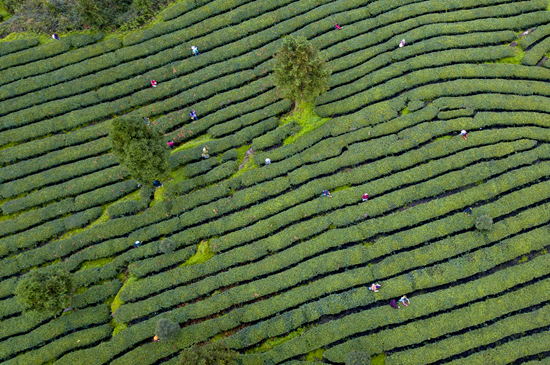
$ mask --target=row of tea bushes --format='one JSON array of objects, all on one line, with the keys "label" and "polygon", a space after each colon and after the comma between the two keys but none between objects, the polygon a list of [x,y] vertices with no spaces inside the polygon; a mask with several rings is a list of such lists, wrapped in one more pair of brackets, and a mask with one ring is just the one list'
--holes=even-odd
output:
[{"label": "row of tea bushes", "polygon": [[[511,341],[494,348],[490,348],[473,354],[469,356],[453,361],[453,364],[459,365],[463,364],[474,365],[483,365],[489,363],[499,364],[512,363],[522,358],[544,353],[547,352],[548,347],[547,345],[550,340],[550,332],[546,328],[543,332],[537,333]],[[545,358],[544,362],[549,362]]]},{"label": "row of tea bushes", "polygon": [[[270,47],[270,52],[250,53],[246,54],[252,47],[257,48],[259,44],[265,44],[277,38],[277,32],[270,29],[254,34],[254,30],[260,30],[265,28],[266,21],[270,26],[273,22],[273,14],[267,13],[256,19],[222,31],[209,34],[204,40],[210,47],[225,46],[216,53],[208,53],[193,62],[184,62],[178,65],[170,65],[156,71],[150,76],[161,83],[195,70],[200,66],[204,68],[198,72],[209,76],[194,75],[195,83],[207,81],[213,77],[219,77],[219,73],[207,73],[211,68],[203,67],[225,60],[238,67],[223,67],[222,74],[235,70],[241,70],[252,61],[256,64],[268,59],[276,50],[273,43]],[[154,67],[162,66],[181,59],[181,52],[189,52],[188,45],[181,45],[169,51],[141,60],[135,61],[131,64],[126,64],[89,76],[99,80],[122,80],[132,75],[140,75]],[[98,100],[111,100],[117,95],[124,95],[147,86],[147,80],[138,79],[134,81],[128,80],[122,85],[118,84],[98,90]],[[41,97],[29,94],[27,98],[28,102],[35,103],[44,98],[51,98],[56,94],[70,95],[77,90],[88,90],[92,88],[97,88],[100,84],[93,86],[86,86],[86,82],[79,80],[75,80],[75,87],[63,88],[57,88],[49,91]],[[167,47],[164,43],[155,39],[151,45],[154,49],[145,44],[125,48],[113,53],[113,56],[126,61],[136,58],[135,52],[129,54],[128,49],[133,49],[148,53],[157,52]],[[292,7],[287,7],[284,15],[279,11],[276,16],[285,16],[292,17],[296,16],[296,7],[304,7],[304,11],[318,5],[312,1],[306,1]],[[17,117],[11,117],[11,127],[16,123],[30,123],[37,118],[36,112],[30,110]],[[292,19],[295,28],[302,24],[301,15]],[[52,110],[53,116],[60,114],[61,110],[58,103]],[[87,94],[87,105],[94,103]],[[244,59],[240,61],[235,57],[244,54]],[[234,44],[227,44],[236,39],[242,39]],[[243,34],[253,34],[252,36],[243,38]],[[174,42],[174,36],[170,34],[170,39]],[[71,110],[65,108],[64,113]],[[45,109],[40,112],[46,113]],[[154,91],[159,94],[159,90]]]},{"label": "row of tea bushes", "polygon": [[535,66],[550,50],[550,39],[546,38],[545,39],[534,45],[531,49],[527,51],[526,55],[523,58],[521,62],[522,65],[531,66]]},{"label": "row of tea bushes", "polygon": [[[143,282],[139,285],[140,289],[136,293],[133,289],[130,285],[125,292],[120,295],[124,297],[125,302],[133,301],[137,298],[146,296],[152,293],[147,291],[156,288],[158,291],[167,286],[174,286],[178,281],[185,280],[187,276],[183,276],[178,280],[173,280],[169,282],[162,283],[157,281],[154,277],[147,280],[155,283],[152,285],[150,284],[145,287]],[[354,229],[351,229],[345,234],[339,232],[335,232],[322,241],[330,246],[342,244],[341,240],[345,236],[350,237],[350,239],[356,235],[353,233]],[[381,197],[389,202],[396,202],[396,204],[401,205],[408,203],[406,202],[412,200],[410,196],[406,190],[402,195],[399,191],[387,197]],[[227,246],[226,242],[231,242],[230,245],[233,245],[234,240],[232,239],[231,235],[217,239],[215,239],[211,244],[214,250],[218,250],[220,249],[219,245],[223,245]],[[434,189],[429,186],[434,185],[438,185],[440,183],[437,181],[429,181],[428,184],[423,184],[427,186],[420,194],[416,196],[416,199],[420,199],[425,196],[429,196],[429,191]],[[243,277],[247,277],[251,274],[250,278],[256,277],[264,274],[256,274],[252,271],[250,271],[250,267],[247,266],[247,270],[246,273],[239,273],[239,270],[235,271],[236,275],[241,281]],[[288,211],[283,214],[292,216],[292,210],[305,211],[316,211],[313,209],[306,209],[294,208]],[[269,220],[262,221],[261,224],[255,226],[267,227],[268,225],[270,228],[274,225],[269,221],[272,219],[267,219]],[[386,204],[380,201],[378,205],[379,207],[379,211],[383,212],[386,206],[390,207],[390,203]],[[319,243],[312,246],[308,250],[314,252],[324,246]],[[285,267],[286,260],[282,259],[279,259],[279,263],[274,266],[278,268]],[[270,267],[264,263],[261,268],[262,271],[266,270]],[[356,218],[351,216],[353,214],[346,214],[352,221]],[[162,300],[162,305],[169,305],[167,300]],[[401,223],[400,220],[393,217],[393,221]],[[492,171],[493,174],[497,174],[499,170],[497,169]],[[343,213],[338,211],[333,214],[336,215],[340,215]],[[359,239],[365,239],[364,234],[361,234]],[[480,175],[476,174],[470,175],[476,177],[476,180]],[[334,222],[338,222],[336,217],[331,219]],[[456,179],[453,177],[449,177],[449,180],[453,181]],[[394,186],[389,181],[387,186]],[[463,181],[459,184],[468,184],[468,182],[463,182]],[[402,197],[397,200],[397,194]],[[478,173],[482,173],[482,169],[479,169]],[[413,189],[418,189],[418,187],[414,185]],[[402,200],[405,199],[405,202],[399,202],[399,200]],[[507,166],[506,161],[502,166]],[[350,208],[355,210],[355,205]],[[375,195],[382,195],[382,190],[380,193]],[[201,290],[205,290],[204,287],[201,286]],[[177,291],[180,291],[184,288],[182,287]],[[450,186],[449,189],[453,189],[453,186]],[[373,215],[380,215],[378,212]],[[423,195],[425,190],[427,195]],[[313,202],[315,204],[319,205],[319,203]],[[250,234],[247,234],[249,240]],[[438,194],[437,192],[435,193],[432,192],[432,194]],[[492,189],[491,187],[487,187],[488,189]],[[407,226],[406,222],[403,226]],[[215,285],[219,285],[218,281]],[[513,162],[512,164],[514,167],[515,165]],[[336,204],[342,204],[340,203],[333,203]],[[322,212],[324,209],[319,210]],[[536,190],[540,192],[540,189]],[[353,195],[349,198],[353,198]],[[445,208],[446,211],[449,208]],[[338,237],[332,237],[336,235]],[[284,254],[285,257],[288,254]],[[303,258],[303,256],[297,256]],[[273,258],[274,261],[277,258]],[[177,298],[177,295],[173,296]],[[361,194],[357,195],[360,197]],[[385,183],[387,181],[382,181]],[[156,300],[161,300],[160,298]],[[292,223],[293,221],[288,222]],[[370,214],[371,216],[374,214]]]},{"label": "row of tea bushes", "polygon": [[[516,265],[479,279],[473,286],[471,281],[434,292],[414,297],[414,306],[409,307],[413,311],[408,311],[408,315],[396,316],[392,308],[386,305],[346,316],[312,328],[301,335],[261,355],[251,356],[249,363],[253,364],[252,360],[257,357],[263,360],[271,360],[278,363],[295,356],[312,351],[368,330],[408,321],[414,318],[422,318],[427,315],[451,308],[506,291],[515,286],[529,281],[536,277],[547,275],[541,272],[542,266],[548,262],[547,255],[543,255],[523,265]],[[447,283],[451,284],[456,281],[490,269],[500,262],[505,262],[516,257],[512,254],[501,252],[502,247],[496,247],[479,257],[469,255],[451,260],[438,266],[439,272],[436,278],[432,275],[434,268],[422,269],[387,280],[385,284],[391,291],[383,294],[384,298],[396,297],[402,293],[410,293],[414,290],[419,290]],[[537,236],[534,240],[528,240],[535,245],[528,248],[539,249],[545,246],[539,228]],[[438,280],[428,283],[417,282],[416,278],[423,277],[431,277]],[[343,305],[346,309],[346,302],[340,301],[332,313],[339,313]],[[497,256],[493,260],[485,261],[482,259],[493,253]],[[355,300],[355,306],[361,306],[363,301]],[[330,349],[323,355],[330,360]],[[547,287],[549,281],[543,281]],[[368,296],[373,296],[372,292],[368,292]],[[518,276],[508,276],[514,273]],[[454,298],[453,302],[447,299]],[[364,286],[363,291],[367,292]]]},{"label": "row of tea bushes", "polygon": [[105,153],[111,149],[109,138],[103,138],[94,141],[70,147],[60,150],[50,152],[37,158],[27,160],[4,167],[0,176],[0,183],[11,180],[16,179],[44,170],[53,168],[60,165],[79,160],[92,156],[96,156]]},{"label": "row of tea bushes", "polygon": [[[502,2],[497,0],[484,3],[495,5],[479,7],[479,2],[469,1],[470,5],[478,8],[453,11],[444,10],[438,13],[433,12],[434,7],[440,8],[448,3],[434,2],[421,3],[420,9],[409,8],[409,19],[402,9],[384,12],[375,18],[368,18],[342,33],[324,35],[318,39],[324,43],[324,37],[336,38],[337,45],[324,51],[324,55],[327,59],[332,60],[342,55],[340,49],[343,45],[348,53],[358,51],[370,47],[363,55],[356,55],[352,53],[350,57],[343,57],[348,60],[348,67],[337,61],[335,71],[339,71],[363,63],[375,55],[395,48],[403,37],[409,41],[407,47],[398,51],[394,56],[400,58],[399,54],[409,54],[407,48],[411,45],[415,47],[415,41],[425,41],[433,37],[439,37],[446,34],[455,35],[470,33],[475,37],[476,32],[508,30],[512,28],[539,24],[543,24],[548,18],[544,11],[547,5],[544,0],[526,1],[519,3],[496,5]],[[358,20],[363,18],[365,13],[359,10]],[[521,15],[530,12],[529,16]],[[355,38],[346,41],[350,36]],[[380,4],[376,2],[371,4]]]},{"label": "row of tea bushes", "polygon": [[50,362],[67,353],[76,349],[90,347],[95,345],[101,341],[107,341],[112,335],[112,324],[104,324],[93,327],[70,333],[70,334],[45,345],[41,345],[12,359],[5,362],[6,365],[17,365],[42,364]]},{"label": "row of tea bushes", "polygon": [[[79,213],[73,214],[67,217],[49,221],[37,227],[29,229],[21,233],[16,234],[0,239],[0,256],[3,257],[23,249],[35,247],[38,244],[73,229],[81,227],[100,217],[103,211],[99,206]],[[2,268],[0,276],[5,277],[7,273],[14,269],[7,263]]]},{"label": "row of tea bushes", "polygon": [[25,49],[17,52],[8,54],[0,58],[0,71],[5,69],[39,60],[43,60],[69,51],[74,47],[82,47],[88,44],[93,43],[103,38],[103,34],[99,33],[94,35],[76,35],[62,38],[58,41],[49,43],[29,49]]},{"label": "row of tea bushes", "polygon": [[[164,22],[156,24],[152,27],[148,29],[130,34],[124,38],[124,45],[128,46],[140,43],[166,35],[170,35],[178,37],[189,37],[189,34],[182,32],[176,32],[184,29],[189,30],[189,32],[196,36],[200,36],[224,27],[229,27],[249,19],[272,9],[279,6],[283,2],[259,2],[248,0],[215,0],[197,9],[197,7],[204,4],[185,3],[178,3],[164,10],[161,14]],[[208,20],[209,29],[205,29],[203,20]]]},{"label": "row of tea bushes", "polygon": [[521,38],[519,44],[523,50],[531,47],[542,39],[546,38],[550,33],[550,25],[546,24],[547,25],[543,25],[536,27],[533,31],[526,35]]},{"label": "row of tea bushes", "polygon": [[110,314],[109,307],[103,304],[96,306],[92,306],[60,317],[56,320],[51,321],[27,334],[11,337],[2,341],[0,345],[0,359],[5,360],[22,351],[34,348],[42,343],[48,342],[52,340],[52,333],[56,334],[55,338],[71,332],[77,329],[98,324],[107,323],[110,319]]},{"label": "row of tea bushes", "polygon": [[112,167],[117,161],[113,154],[108,154],[55,168],[4,184],[0,189],[0,193],[4,197],[13,197],[23,193],[28,193],[28,195],[8,201],[2,205],[2,210],[5,214],[9,214],[33,207],[33,206],[69,196],[73,196],[113,182],[121,181],[128,176],[128,171],[119,165]]},{"label": "row of tea bushes", "polygon": [[110,129],[110,121],[106,121],[96,125],[85,126],[77,130],[67,134],[56,134],[38,140],[34,140],[11,147],[0,150],[0,162],[2,165],[9,164],[43,155],[58,150],[92,141],[107,136]]},{"label": "row of tea bushes", "polygon": [[0,57],[5,55],[23,50],[29,48],[37,46],[39,44],[39,40],[35,38],[31,38],[27,39],[21,39],[8,42],[0,42]]},{"label": "row of tea bushes", "polygon": [[[257,224],[250,227],[247,232],[243,232],[237,231],[216,239],[212,243],[212,249],[218,252],[225,251],[254,239],[258,239],[267,233],[275,231],[279,227],[284,227],[300,217],[306,212],[317,209],[314,204],[311,207],[299,208],[294,209],[295,214],[290,214],[287,211],[284,215],[290,220],[282,220],[277,217],[271,218],[263,224]],[[334,186],[340,186],[352,182],[356,184],[362,181],[373,179],[379,176],[383,176],[395,170],[396,163],[401,169],[421,163],[424,159],[435,158],[439,155],[427,152],[418,153],[415,149],[407,154],[407,158],[402,156],[393,158],[390,160],[382,160],[377,164],[373,164],[366,168],[355,169],[346,181],[338,181],[342,179],[327,178]],[[533,146],[533,142],[525,141],[520,141],[511,145],[505,144],[496,146],[496,148],[491,147],[487,147],[482,150],[481,154],[475,154],[471,152],[467,152],[454,159],[454,163],[462,163],[467,164],[481,158],[488,158],[505,155],[525,148],[529,148]],[[298,190],[294,193],[295,198],[289,200],[289,203],[279,207],[291,206],[300,202],[311,198],[317,196],[320,190],[307,186]],[[525,161],[533,161],[543,155],[539,154],[548,149],[543,149],[525,155],[526,159],[522,164],[529,163]],[[351,196],[350,204],[357,203],[361,193],[355,197]],[[447,169],[448,162],[442,160],[443,171]],[[191,229],[191,232],[184,232],[183,235],[194,234],[195,230]],[[207,210],[214,209],[220,209],[224,204],[220,204],[217,208],[207,208]],[[270,210],[261,206],[258,211],[263,211]],[[189,206],[189,198],[185,198],[188,202],[182,206]],[[392,182],[385,185],[392,189]],[[222,189],[227,183],[225,182],[221,184]],[[316,181],[312,184],[321,186]],[[260,189],[264,189],[262,185],[258,185]],[[242,191],[247,195],[247,190]],[[340,203],[334,203],[336,207]],[[254,215],[250,212],[249,216]],[[445,151],[442,148],[440,152]],[[211,192],[206,195],[212,195]],[[326,208],[330,209],[330,205]]]},{"label": "row of tea bushes", "polygon": [[[293,266],[297,260],[305,260],[308,256],[312,256],[321,251],[361,239],[360,235],[353,235],[354,228],[345,230],[336,230],[323,235],[312,242],[306,244],[310,248],[306,251],[298,247],[273,256],[257,264],[250,264],[245,267],[229,270],[220,280],[220,275],[192,284],[192,288],[185,286],[144,301],[122,306],[114,315],[121,321],[126,321],[137,316],[164,308],[168,308],[183,300],[193,300],[196,296],[210,293],[222,286],[232,285],[236,282],[264,276],[270,272],[276,272],[282,270],[286,267]],[[299,278],[306,281],[309,270],[315,270],[310,274],[312,278],[322,274],[325,270],[332,271],[336,266],[343,268],[367,262],[374,257],[368,254],[363,246],[354,246],[349,249],[316,257],[312,260],[298,265],[290,270],[262,280],[269,282],[277,282],[275,291],[273,284],[265,285],[260,282],[249,283],[255,288],[247,291],[256,293],[278,291],[290,285],[294,280],[286,278]],[[422,265],[428,265],[438,260],[444,260],[459,253],[451,253],[453,247],[460,247],[466,252],[488,243],[480,234],[465,234],[451,239],[444,240],[441,244],[433,244],[429,250],[415,256],[415,260],[410,260],[410,253],[393,256],[388,260],[369,268],[379,281],[399,267],[398,271],[409,270]],[[193,304],[186,307],[193,314],[189,314],[189,318],[200,318],[209,316],[208,310],[219,312],[225,308],[206,306],[205,301],[211,300],[225,306],[236,305],[235,301],[244,294],[237,294],[246,288],[242,286],[224,292],[197,304],[197,309]],[[493,237],[497,241],[511,234],[511,229],[504,227]],[[279,304],[292,306],[292,301],[283,295],[278,298]],[[270,304],[268,309],[275,312],[285,309],[277,305]],[[315,288],[324,289],[331,286],[320,285]],[[306,301],[307,295],[300,295],[299,297]],[[526,194],[526,204],[531,203]],[[297,277],[293,272],[300,273]],[[546,215],[546,222],[550,218]],[[422,234],[413,237],[419,238]],[[254,266],[258,271],[252,270]],[[142,281],[139,286],[143,287]]]},{"label": "row of tea bushes", "polygon": [[[73,185],[68,184],[56,187],[52,189],[44,189],[44,193],[61,192],[60,199],[67,195],[78,194],[75,198],[68,198],[55,203],[50,204],[42,208],[33,209],[0,224],[0,231],[1,235],[7,235],[50,220],[56,217],[62,216],[69,213],[74,213],[88,208],[93,207],[114,201],[138,189],[136,181],[130,180],[119,182],[119,175],[113,175],[107,178],[112,185],[105,186],[106,179],[105,175],[99,174],[99,182],[93,177],[82,180],[82,184],[77,183]],[[38,193],[28,196],[32,198],[41,198],[41,194]],[[32,200],[27,200],[22,204],[28,204],[27,206],[36,206],[31,204]],[[71,185],[76,190],[65,190]],[[40,203],[35,201],[36,205],[42,204]]]},{"label": "row of tea bushes", "polygon": [[[489,345],[506,337],[548,326],[549,314],[549,307],[545,306],[540,309],[530,312],[515,315],[490,324],[486,327],[480,327],[460,335],[455,336],[415,349],[401,351],[386,358],[386,364],[391,365],[423,364],[435,361],[465,352],[471,349]],[[506,306],[502,305],[508,294],[492,307],[490,302],[474,303],[471,308],[476,307],[480,312],[474,313],[473,317],[464,317],[460,319],[456,316],[465,310],[459,310],[452,312],[454,320],[460,322],[468,318],[468,323],[461,323],[461,327],[469,327],[477,323],[469,321],[475,318],[475,314],[499,310],[499,316],[503,315],[502,310],[511,311],[512,305]],[[524,307],[534,303],[530,300],[522,303]],[[415,337],[412,343],[419,343],[421,338]],[[528,287],[529,291],[535,290],[536,284]],[[440,328],[449,329],[448,322]],[[487,314],[485,314],[481,320],[487,320]],[[424,322],[421,329],[415,326],[417,330],[423,331]],[[544,298],[545,294],[541,294],[540,298]],[[430,334],[431,339],[435,334]],[[447,320],[447,316],[441,318]],[[518,300],[517,295],[514,299]]]},{"label": "row of tea bushes", "polygon": [[[123,284],[117,279],[100,284],[91,286],[83,293],[76,294],[73,296],[70,308],[77,311],[71,312],[73,315],[80,310],[104,301],[117,294]],[[43,325],[48,321],[56,317],[54,314],[40,313],[25,314],[18,316],[14,316],[10,318],[3,320],[4,325],[0,334],[0,338],[4,339],[17,335],[31,332]],[[12,313],[17,313],[21,312],[21,306],[15,297],[7,300],[13,308]]]},{"label": "row of tea bushes", "polygon": [[[390,321],[387,315],[380,313],[375,315],[366,310],[355,315],[363,317],[359,320],[348,316],[311,329],[300,336],[268,352],[258,356],[278,362],[316,349],[344,338],[356,332],[365,330],[365,318],[377,318],[367,322],[375,328],[402,320],[399,316]],[[485,271],[501,261],[505,262],[515,257],[516,252],[504,251],[501,246],[494,249],[487,249],[487,255],[495,255],[493,259],[481,264],[477,256],[460,258],[438,265],[442,273],[453,273],[449,275],[442,275],[437,278],[438,283],[416,282],[415,277],[426,276],[426,271],[431,272],[432,268],[418,270],[414,275],[406,274],[389,280],[385,283],[392,290],[386,295],[411,292],[413,287],[420,289],[453,282],[459,279],[471,276],[476,273]],[[144,363],[153,363],[162,357],[195,343],[202,342],[217,334],[239,326],[241,322],[239,313],[247,308],[241,308],[221,317],[185,327],[179,333],[175,347],[162,346],[161,352],[149,351],[148,346],[141,346],[117,359],[115,363],[120,364],[132,362],[139,358]],[[310,306],[312,311],[296,310],[274,318],[269,331],[254,331],[241,343],[246,346],[259,337],[265,339],[282,334],[301,326],[304,320],[318,318],[323,314],[335,314],[349,306],[362,306],[366,301],[347,297],[329,301],[324,307],[322,303],[312,302]],[[444,300],[449,295],[442,290],[432,294],[428,294],[431,298],[430,303],[422,304],[422,296],[417,296],[416,301],[420,307],[415,315],[422,317],[429,313],[459,304],[461,300],[451,302]],[[153,330],[153,321],[149,320],[128,328],[135,337],[132,341],[137,342]],[[543,229],[539,229],[537,235],[528,240],[530,245],[525,244],[524,249],[539,249],[545,246]],[[168,316],[179,323],[188,320],[186,307],[173,309]],[[497,288],[501,290],[510,283],[505,282],[502,286],[488,282],[485,289],[492,293]],[[352,277],[352,282],[365,280],[364,285],[372,280],[368,276],[355,273]],[[485,297],[483,291],[476,285],[474,290],[467,292],[477,297]],[[253,291],[259,294],[270,287],[256,286]],[[508,248],[516,244],[515,240],[506,244]],[[363,288],[364,293],[372,298],[372,293]],[[385,307],[377,310],[387,311],[392,310]],[[93,352],[102,352],[101,346]],[[305,342],[308,350],[303,352]],[[122,345],[118,343],[117,350]],[[249,295],[254,298],[252,291]],[[461,299],[467,296],[462,294]],[[260,326],[266,322],[260,322]]]},{"label": "row of tea bushes", "polygon": [[100,70],[106,67],[112,67],[113,64],[102,65],[103,60],[109,59],[104,55],[122,47],[122,42],[117,38],[112,38],[105,41],[83,48],[79,49],[40,61],[16,67],[11,67],[9,72],[4,73],[0,79],[0,85],[13,82],[9,88],[3,88],[0,92],[0,99],[3,100],[10,98],[52,85],[76,78],[91,72]]}]

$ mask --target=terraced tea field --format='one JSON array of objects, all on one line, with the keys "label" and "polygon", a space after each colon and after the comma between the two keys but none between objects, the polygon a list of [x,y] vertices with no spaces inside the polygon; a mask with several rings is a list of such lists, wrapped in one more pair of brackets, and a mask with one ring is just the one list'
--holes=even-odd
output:
[{"label": "terraced tea field", "polygon": [[[0,259],[0,361],[4,364],[115,364],[179,364],[178,353],[191,345],[224,338],[229,348],[239,351],[243,364],[307,365],[315,361],[342,365],[351,351],[367,351],[375,364],[398,365],[439,364],[550,364],[550,97],[550,14],[548,0],[199,0],[182,2],[163,11],[164,22],[120,39],[86,35],[69,36],[43,46],[30,39],[0,44]],[[141,190],[111,152],[108,134],[113,118],[123,115],[146,117],[177,145],[171,155],[172,174],[152,196]],[[278,97],[269,76],[284,35],[308,37],[331,67],[330,90],[316,99],[315,115],[282,118],[291,111],[291,103]],[[71,307],[60,316],[26,313],[14,295],[16,284],[31,269],[55,264],[75,274],[76,290]],[[171,318],[183,327],[173,343],[152,342],[158,319]],[[493,217],[493,230],[476,230],[476,219],[482,215]],[[162,239],[175,240],[178,249],[166,255],[158,249]],[[395,310],[387,303],[406,294],[411,305]],[[383,285],[378,293],[367,290],[374,281]],[[189,48],[195,44],[202,54],[194,56]],[[212,158],[200,158],[206,145]],[[189,112],[195,109],[199,118],[191,122]],[[331,190],[332,198],[320,196],[324,189]]]}]

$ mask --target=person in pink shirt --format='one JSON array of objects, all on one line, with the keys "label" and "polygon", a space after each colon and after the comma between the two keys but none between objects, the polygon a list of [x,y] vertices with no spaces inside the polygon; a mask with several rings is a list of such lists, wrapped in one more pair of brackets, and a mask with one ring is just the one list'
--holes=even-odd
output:
[{"label": "person in pink shirt", "polygon": [[156,87],[157,86],[157,82],[155,80],[151,80],[151,83],[152,87]]}]

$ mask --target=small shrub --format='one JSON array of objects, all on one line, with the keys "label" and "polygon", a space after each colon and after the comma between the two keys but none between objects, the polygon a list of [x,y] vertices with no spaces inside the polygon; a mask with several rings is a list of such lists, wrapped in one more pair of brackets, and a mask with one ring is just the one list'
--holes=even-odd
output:
[{"label": "small shrub", "polygon": [[492,229],[493,227],[493,222],[491,217],[487,215],[480,215],[476,220],[475,225],[478,230],[483,231],[488,231]]},{"label": "small shrub", "polygon": [[369,353],[364,351],[354,351],[347,354],[345,364],[348,365],[370,365],[371,363],[371,357]]},{"label": "small shrub", "polygon": [[176,242],[175,242],[171,239],[165,239],[161,241],[159,245],[159,251],[165,254],[171,254],[176,248]]},{"label": "small shrub", "polygon": [[73,286],[72,274],[58,267],[49,267],[45,269],[33,270],[18,283],[15,293],[24,306],[29,310],[34,310],[42,312],[57,312],[69,306],[71,301],[71,294]]},{"label": "small shrub", "polygon": [[167,341],[173,338],[177,333],[180,329],[180,325],[168,319],[163,318],[158,321],[156,329],[156,335],[160,341]]},{"label": "small shrub", "polygon": [[213,365],[234,365],[238,356],[237,352],[228,349],[222,341],[214,341],[206,344],[202,346],[194,345],[182,351],[179,358],[181,364],[190,364]]}]

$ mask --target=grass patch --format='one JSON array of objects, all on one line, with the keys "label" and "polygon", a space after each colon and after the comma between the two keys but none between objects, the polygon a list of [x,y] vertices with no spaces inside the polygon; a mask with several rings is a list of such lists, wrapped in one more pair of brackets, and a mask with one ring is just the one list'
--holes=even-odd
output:
[{"label": "grass patch", "polygon": [[406,115],[411,113],[411,111],[407,108],[409,107],[405,107],[401,112],[401,115]]},{"label": "grass patch", "polygon": [[[134,276],[130,276],[125,282],[112,301],[110,305],[112,314],[113,314],[119,307],[125,303],[120,299],[120,294],[125,287],[130,284],[139,280]],[[127,328],[127,324],[123,322],[124,323],[119,323],[113,318],[110,323],[113,327],[113,337],[121,331]]]},{"label": "grass patch", "polygon": [[371,365],[385,365],[385,360],[386,356],[385,353],[380,353],[382,354],[376,354],[371,357]]},{"label": "grass patch", "polygon": [[331,193],[346,190],[350,188],[352,186],[348,184],[348,185],[341,186],[334,189]]},{"label": "grass patch", "polygon": [[102,208],[103,208],[103,212],[101,216],[97,219],[88,225],[80,228],[77,228],[67,232],[54,241],[58,241],[66,239],[78,234],[93,227],[98,224],[104,223],[105,222],[110,218],[107,209],[108,206],[114,203],[115,202],[104,205]]},{"label": "grass patch", "polygon": [[95,260],[85,261],[81,266],[78,271],[79,271],[95,267],[102,267],[114,260],[114,257],[109,257],[107,258],[103,258]]},{"label": "grass patch", "polygon": [[298,328],[296,331],[290,332],[287,336],[275,337],[270,339],[266,341],[262,344],[258,346],[246,351],[247,354],[256,353],[261,353],[266,352],[294,338],[299,336],[299,335],[306,330],[302,328]]},{"label": "grass patch", "polygon": [[211,250],[209,245],[209,241],[203,241],[198,245],[197,252],[184,263],[180,265],[179,266],[179,267],[192,265],[204,263],[210,259],[214,256],[214,254]]},{"label": "grass patch", "polygon": [[208,133],[206,133],[181,145],[174,149],[173,149],[171,153],[174,153],[180,151],[189,149],[200,145],[215,140],[213,139],[212,139]]},{"label": "grass patch", "polygon": [[318,361],[322,360],[325,350],[321,348],[319,349],[318,349],[308,353],[305,358],[305,361]]},{"label": "grass patch", "polygon": [[520,65],[522,60],[525,56],[526,53],[522,50],[522,49],[519,45],[514,47],[516,51],[516,53],[514,57],[510,57],[494,61],[496,62],[494,63],[504,63]]},{"label": "grass patch", "polygon": [[246,152],[250,149],[251,145],[244,145],[237,149],[236,148],[237,154],[237,162],[239,166],[244,163],[243,167],[230,177],[230,179],[238,177],[245,173],[245,172],[255,168],[260,167],[255,163],[253,154],[248,156],[248,161],[244,162],[246,156]]},{"label": "grass patch", "polygon": [[445,140],[451,139],[453,137],[451,136],[444,136],[434,139],[434,142]]},{"label": "grass patch", "polygon": [[284,125],[293,121],[301,125],[302,129],[297,134],[288,137],[283,141],[283,145],[294,143],[301,137],[320,127],[332,118],[321,118],[314,112],[315,102],[304,102],[299,105],[298,108],[293,111],[288,115],[284,117],[280,120],[280,125]]}]

